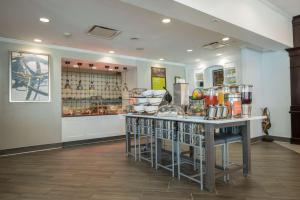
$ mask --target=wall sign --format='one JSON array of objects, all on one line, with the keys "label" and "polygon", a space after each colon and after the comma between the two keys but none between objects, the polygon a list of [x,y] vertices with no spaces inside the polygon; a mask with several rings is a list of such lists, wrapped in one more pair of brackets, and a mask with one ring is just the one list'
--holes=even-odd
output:
[{"label": "wall sign", "polygon": [[10,98],[10,102],[50,102],[50,83],[49,79],[50,75],[49,70],[49,55],[42,54],[38,54],[26,52],[10,52],[10,68],[9,72]]},{"label": "wall sign", "polygon": [[165,86],[166,88],[166,68],[163,68],[151,67],[151,89],[156,90],[160,90],[164,89]]}]

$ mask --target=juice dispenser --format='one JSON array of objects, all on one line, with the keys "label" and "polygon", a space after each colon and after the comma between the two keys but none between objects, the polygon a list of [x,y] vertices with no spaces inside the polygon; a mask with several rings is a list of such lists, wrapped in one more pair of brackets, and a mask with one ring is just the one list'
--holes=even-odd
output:
[{"label": "juice dispenser", "polygon": [[217,105],[218,103],[217,93],[215,88],[210,88],[206,91],[205,98],[205,103],[206,107]]},{"label": "juice dispenser", "polygon": [[235,86],[231,86],[229,91],[225,93],[225,105],[227,106],[229,113],[230,116],[234,118],[238,118],[241,117],[242,113],[242,108],[241,95],[238,91],[238,88]]},{"label": "juice dispenser", "polygon": [[251,85],[240,85],[239,88],[240,94],[241,92],[242,108],[242,113],[243,117],[250,117],[251,115],[252,94],[253,86]]}]

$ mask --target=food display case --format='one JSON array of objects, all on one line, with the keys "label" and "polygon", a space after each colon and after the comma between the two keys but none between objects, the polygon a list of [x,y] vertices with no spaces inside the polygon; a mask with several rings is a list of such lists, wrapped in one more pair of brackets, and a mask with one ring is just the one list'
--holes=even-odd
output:
[{"label": "food display case", "polygon": [[123,112],[122,100],[127,87],[126,82],[122,82],[122,72],[124,72],[123,67],[108,65],[102,68],[97,66],[97,69],[93,63],[87,63],[64,61],[62,64],[61,87],[62,101],[62,117],[86,116],[107,115],[115,115]]}]

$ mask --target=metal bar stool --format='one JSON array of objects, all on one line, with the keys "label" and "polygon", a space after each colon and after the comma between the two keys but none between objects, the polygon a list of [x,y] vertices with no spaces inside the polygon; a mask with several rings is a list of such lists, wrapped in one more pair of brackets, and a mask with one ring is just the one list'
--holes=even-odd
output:
[{"label": "metal bar stool", "polygon": [[230,163],[229,146],[230,144],[240,142],[242,141],[242,137],[240,133],[240,127],[231,127],[233,128],[228,128],[222,131],[226,132],[222,135],[224,135],[225,143],[225,154],[226,160],[225,164],[226,172],[226,181],[228,181],[230,180],[229,173],[229,167],[235,163]]},{"label": "metal bar stool", "polygon": [[[140,133],[138,138],[139,154],[139,161],[144,160],[150,162],[152,167],[153,167],[154,163],[153,154],[154,154],[153,147],[154,140],[155,136],[154,137],[153,122],[155,120],[151,119],[145,119],[147,118],[143,119],[140,119],[139,124],[140,129]],[[146,141],[142,146],[141,144],[141,140],[143,139],[147,140]]]},{"label": "metal bar stool", "polygon": [[[178,177],[179,181],[181,176],[185,177],[200,184],[200,187],[202,191],[203,189],[203,173],[204,175],[203,167],[204,153],[203,155],[204,137],[203,132],[201,132],[199,126],[202,126],[198,124],[197,124],[182,122],[178,122],[178,130],[177,149]],[[188,147],[192,147],[194,150],[194,161],[193,161],[189,158],[185,158],[183,155],[181,158],[181,146],[183,145]],[[183,171],[181,167],[182,164],[192,165],[194,170],[194,174],[188,174]],[[198,150],[198,153],[195,153],[195,150]],[[199,168],[197,166],[198,164]]]},{"label": "metal bar stool", "polygon": [[[128,157],[130,155],[133,156],[135,161],[137,160],[137,143],[139,135],[139,131],[138,118],[132,117],[127,117],[126,120],[127,120],[126,123],[127,124],[126,129],[127,133],[129,133],[130,134],[126,134],[126,151]],[[133,134],[134,142],[134,146],[133,144],[134,150],[134,151],[132,154],[131,149],[132,145],[131,144],[131,137]]]},{"label": "metal bar stool", "polygon": [[[177,122],[166,120],[155,120],[155,155],[156,157],[155,162],[155,166],[156,170],[160,167],[172,172],[172,175],[174,178],[175,174],[175,160],[174,158],[176,137],[175,124]],[[160,157],[162,150],[161,145],[161,141],[166,141],[171,143],[171,152],[164,150],[168,155],[171,153],[171,163],[169,164],[162,164],[161,161],[161,155]]]}]

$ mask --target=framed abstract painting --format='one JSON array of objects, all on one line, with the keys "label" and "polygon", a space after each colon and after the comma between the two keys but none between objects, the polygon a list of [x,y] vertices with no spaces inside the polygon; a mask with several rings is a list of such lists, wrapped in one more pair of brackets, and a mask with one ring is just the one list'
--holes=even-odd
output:
[{"label": "framed abstract painting", "polygon": [[9,78],[10,96],[10,102],[50,102],[50,78],[49,59],[49,55],[43,54],[39,54],[27,52],[23,52],[12,51],[10,54]]}]

